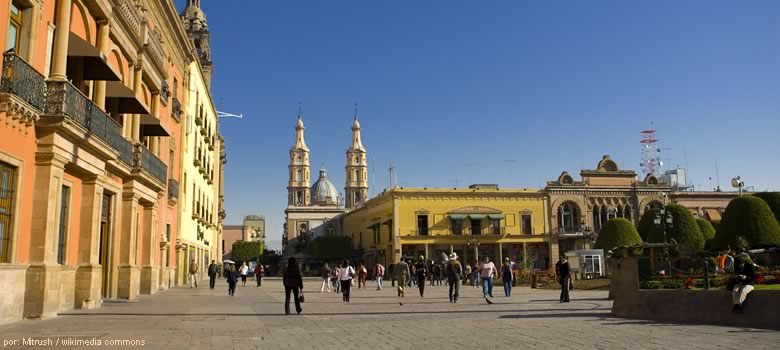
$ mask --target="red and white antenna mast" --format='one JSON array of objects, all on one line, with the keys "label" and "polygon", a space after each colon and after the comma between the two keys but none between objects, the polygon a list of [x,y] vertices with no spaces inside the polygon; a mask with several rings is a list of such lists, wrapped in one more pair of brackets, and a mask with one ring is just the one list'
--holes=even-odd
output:
[{"label": "red and white antenna mast", "polygon": [[661,150],[657,148],[656,144],[659,140],[655,138],[655,134],[656,130],[652,129],[653,122],[649,128],[641,131],[642,139],[640,142],[641,146],[642,160],[640,163],[643,173],[648,174],[653,174],[660,170],[660,168],[663,164],[658,154]]}]

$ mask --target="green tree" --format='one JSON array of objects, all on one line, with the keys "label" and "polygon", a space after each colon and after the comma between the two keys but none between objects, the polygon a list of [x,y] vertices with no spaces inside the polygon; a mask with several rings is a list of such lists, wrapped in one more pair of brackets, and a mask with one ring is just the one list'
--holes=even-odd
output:
[{"label": "green tree", "polygon": [[755,193],[754,196],[760,198],[766,202],[771,210],[776,220],[780,223],[780,192],[762,192],[760,193]]},{"label": "green tree", "polygon": [[594,248],[608,251],[618,246],[629,245],[629,244],[642,243],[642,241],[635,227],[629,220],[622,218],[613,218],[604,223],[598,235],[598,237],[594,245]]},{"label": "green tree", "polygon": [[756,196],[741,196],[732,200],[728,205],[725,211],[713,242],[713,249],[726,249],[728,245],[734,248],[740,247],[740,236],[751,248],[766,248],[780,245],[780,226],[774,216],[767,202]]},{"label": "green tree", "polygon": [[638,233],[643,241],[647,241],[649,235],[655,225],[654,220],[657,214],[660,215],[658,209],[649,209],[644,212],[638,224],[637,229]]},{"label": "green tree", "polygon": [[350,237],[340,236],[321,236],[314,239],[310,244],[308,248],[308,254],[317,259],[325,260],[329,260],[349,258],[352,256],[352,240]]},{"label": "green tree", "polygon": [[661,225],[654,225],[646,241],[654,243],[660,243],[664,242],[664,229],[667,231],[665,235],[667,243],[673,239],[680,245],[681,253],[685,255],[692,255],[703,250],[705,242],[704,237],[693,215],[690,210],[680,205],[675,204],[665,205],[666,210],[672,214],[673,220],[671,226],[666,222],[666,218],[662,216]]},{"label": "green tree", "polygon": [[236,261],[236,263],[240,265],[242,263],[256,260],[263,252],[262,248],[262,244],[260,242],[240,241],[235,241],[232,246],[232,260]]},{"label": "green tree", "polygon": [[714,238],[716,232],[714,226],[708,221],[704,219],[700,218],[695,218],[696,222],[698,225],[703,237],[705,241],[705,242],[710,240]]},{"label": "green tree", "polygon": [[712,225],[716,232],[718,231],[721,221],[722,220],[714,220],[710,221],[711,226]]}]

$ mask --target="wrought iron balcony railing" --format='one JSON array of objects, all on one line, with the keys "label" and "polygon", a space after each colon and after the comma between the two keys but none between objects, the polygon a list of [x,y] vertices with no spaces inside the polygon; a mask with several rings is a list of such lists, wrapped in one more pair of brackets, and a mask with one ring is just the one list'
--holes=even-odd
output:
[{"label": "wrought iron balcony railing", "polygon": [[119,153],[118,159],[126,165],[132,167],[133,165],[134,144],[127,140],[119,134],[109,134],[108,143],[112,145],[112,147],[116,148]]},{"label": "wrought iron balcony railing", "polygon": [[153,177],[160,181],[160,183],[166,184],[167,172],[167,166],[158,158],[150,152],[147,148],[140,144],[136,144],[135,147],[134,159],[135,167],[147,172]]},{"label": "wrought iron balcony railing", "polygon": [[171,108],[172,117],[178,120],[182,112],[181,105],[180,101],[175,97],[173,97],[172,100],[172,110]]},{"label": "wrought iron balcony railing", "polygon": [[174,179],[169,179],[168,182],[168,196],[169,200],[176,201],[178,201],[179,195],[179,182]]},{"label": "wrought iron balcony railing", "polygon": [[130,165],[130,153],[128,142],[121,135],[121,126],[69,82],[63,81],[47,81],[45,111],[46,115],[60,115],[68,117],[83,127],[89,132],[121,153],[119,159]]},{"label": "wrought iron balcony railing", "polygon": [[201,126],[203,122],[203,119],[200,113],[196,113],[195,116],[195,124],[199,126]]},{"label": "wrought iron balcony railing", "polygon": [[0,80],[0,92],[16,95],[26,102],[40,111],[43,111],[45,106],[45,94],[46,86],[44,77],[22,59],[11,52],[3,54],[2,78]]}]

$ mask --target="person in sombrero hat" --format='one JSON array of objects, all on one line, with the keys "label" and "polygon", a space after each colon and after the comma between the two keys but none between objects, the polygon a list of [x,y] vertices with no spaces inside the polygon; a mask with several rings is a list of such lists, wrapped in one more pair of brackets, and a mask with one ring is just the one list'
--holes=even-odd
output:
[{"label": "person in sombrero hat", "polygon": [[449,255],[449,260],[446,267],[446,273],[449,284],[449,296],[450,302],[456,303],[459,296],[459,288],[462,272],[463,274],[463,269],[458,259],[458,255],[454,252]]}]

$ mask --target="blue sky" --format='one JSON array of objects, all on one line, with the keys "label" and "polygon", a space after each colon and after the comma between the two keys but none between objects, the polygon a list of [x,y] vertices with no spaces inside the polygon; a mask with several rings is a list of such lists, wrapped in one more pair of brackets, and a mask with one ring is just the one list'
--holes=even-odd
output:
[{"label": "blue sky", "polygon": [[779,189],[780,160],[777,133],[780,123],[780,1],[435,1],[419,0],[397,1],[202,1],[210,24],[215,71],[212,89],[218,106],[224,111],[244,114],[244,119],[222,119],[220,128],[227,141],[228,160],[225,184],[227,223],[236,224],[247,214],[265,214],[270,246],[279,247],[286,200],[288,153],[293,141],[298,102],[302,102],[313,175],[323,161],[333,184],[343,188],[345,152],[349,145],[354,102],[358,102],[364,144],[375,163],[373,192],[388,186],[388,162],[396,162],[401,187],[453,187],[456,176],[464,187],[470,174],[464,164],[473,163],[470,182],[497,183],[503,187],[534,188],[556,178],[564,170],[576,173],[583,167],[593,169],[603,154],[610,154],[622,167],[639,171],[641,130],[653,122],[669,163],[688,166],[693,182],[704,190],[716,184],[715,162],[719,167],[721,186],[726,187],[731,176],[740,175],[757,190]]}]

